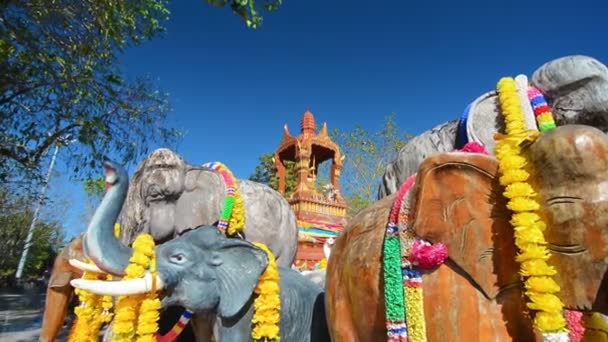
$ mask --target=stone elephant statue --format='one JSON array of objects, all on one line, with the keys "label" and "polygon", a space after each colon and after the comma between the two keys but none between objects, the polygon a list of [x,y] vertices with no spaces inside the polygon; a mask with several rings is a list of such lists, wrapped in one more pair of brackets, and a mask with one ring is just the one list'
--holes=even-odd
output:
[{"label": "stone elephant statue", "polygon": [[[494,156],[475,153],[452,152],[433,155],[425,159],[419,167],[414,185],[405,196],[399,216],[408,218],[407,226],[419,239],[447,245],[448,255],[446,262],[422,274],[423,310],[426,321],[426,336],[428,341],[534,341],[540,338],[533,328],[526,308],[523,285],[518,270],[511,217],[498,180],[498,163]],[[528,148],[532,169],[537,170],[528,181],[535,186],[541,206],[540,213],[547,225],[545,235],[551,255],[547,262],[558,270],[554,278],[561,289],[559,296],[567,309],[608,313],[608,183],[608,137],[601,131],[590,126],[566,125],[541,134]],[[326,284],[327,313],[332,341],[376,341],[387,340],[382,264],[383,242],[389,216],[396,193],[378,201],[351,219],[334,246],[328,265]]]},{"label": "stone elephant statue", "polygon": [[[214,170],[188,164],[176,153],[168,149],[157,149],[138,165],[128,187],[124,188],[126,199],[118,220],[121,224],[121,242],[129,246],[140,233],[148,233],[153,236],[157,244],[166,242],[178,236],[186,230],[203,225],[211,225],[218,221],[226,193],[224,182],[220,175]],[[281,194],[265,185],[245,180],[236,180],[244,201],[246,225],[243,235],[246,240],[264,242],[276,257],[279,265],[289,267],[293,262],[297,248],[298,231],[294,212]],[[211,318],[197,315],[191,321],[197,341],[209,341]],[[178,320],[172,315],[163,315],[163,327],[172,328],[164,322]]]},{"label": "stone elephant statue", "polygon": [[[186,230],[203,225],[211,225],[218,222],[226,194],[224,182],[219,173],[213,170],[188,164],[176,153],[168,149],[157,149],[150,154],[137,168],[132,177],[124,206],[120,218],[122,228],[121,241],[126,244],[132,243],[136,236],[142,233],[150,233],[158,244],[174,238]],[[263,184],[245,180],[236,180],[245,204],[245,219],[246,225],[243,236],[247,240],[264,242],[275,255],[280,266],[290,267],[294,260],[297,248],[298,231],[295,215],[289,204],[280,193]]]},{"label": "stone elephant statue", "polygon": [[64,324],[70,302],[72,301],[74,289],[70,284],[70,280],[82,277],[82,271],[74,266],[70,265],[69,260],[74,259],[83,260],[83,256],[82,235],[79,235],[66,246],[55,259],[48,285],[46,293],[45,305],[41,330],[39,338],[39,342],[54,342]]},{"label": "stone elephant statue", "polygon": [[[266,252],[246,240],[228,238],[213,226],[203,226],[187,232],[179,237],[156,247],[158,277],[156,281],[160,289],[167,289],[162,300],[163,305],[181,305],[195,312],[212,312],[218,316],[215,327],[215,337],[217,341],[251,341],[254,290],[268,264]],[[279,267],[280,307],[280,340],[288,342],[329,341],[326,319],[324,313],[324,301],[323,290],[298,272],[289,268]],[[100,294],[113,295],[144,293],[150,290],[143,281],[138,288],[120,282],[94,281],[78,279],[73,282],[75,286]],[[113,260],[117,255],[112,253],[103,259],[113,263],[122,264],[128,261]],[[117,250],[122,247],[111,247],[105,242],[106,250],[100,253],[105,253]],[[120,244],[111,234],[107,233],[102,238]]]},{"label": "stone elephant statue", "polygon": [[[264,250],[243,239],[227,237],[214,226],[204,225],[183,232],[177,237],[156,246],[156,275],[150,273],[143,279],[120,281],[94,281],[78,279],[72,281],[73,285],[95,293],[114,296],[147,293],[155,282],[157,290],[163,290],[162,306],[180,305],[194,312],[217,315],[215,322],[215,336],[217,341],[251,341],[254,291],[269,263],[269,258]],[[329,341],[324,310],[324,299],[322,289],[296,271],[280,266],[278,270],[280,278],[280,336],[283,341]],[[128,181],[126,171],[115,164],[106,163],[109,172],[106,178],[109,188],[89,225],[84,240],[85,252],[95,263],[99,270],[114,274],[121,275],[128,264],[133,252],[130,247],[120,242],[113,233],[113,226],[125,198]],[[149,277],[156,277],[152,282]]]},{"label": "stone elephant statue", "polygon": [[[559,58],[546,63],[534,72],[529,83],[538,88],[544,93],[557,125],[580,124],[593,126],[608,133],[608,68],[596,59],[586,56],[576,55]],[[421,162],[433,154],[453,151],[461,148],[466,142],[473,141],[481,143],[492,154],[494,143],[493,138],[495,133],[503,130],[503,122],[499,117],[499,112],[496,92],[492,91],[480,96],[468,106],[460,120],[453,120],[435,127],[411,139],[400,151],[397,158],[387,166],[378,191],[378,198],[382,198],[396,192],[403,181],[416,172]]]}]

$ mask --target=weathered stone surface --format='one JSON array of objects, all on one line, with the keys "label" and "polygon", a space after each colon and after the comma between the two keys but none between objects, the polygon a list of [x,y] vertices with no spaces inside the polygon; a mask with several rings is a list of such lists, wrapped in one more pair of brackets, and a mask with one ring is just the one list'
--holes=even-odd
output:
[{"label": "weathered stone surface", "polygon": [[543,134],[530,148],[530,158],[535,171],[530,179],[539,194],[538,199],[541,206],[541,214],[548,227],[544,235],[553,254],[549,262],[557,266],[559,270],[555,278],[561,289],[560,296],[565,305],[608,314],[608,285],[605,278],[608,268],[606,257],[608,242],[608,137],[599,130],[589,126],[575,125],[567,125]]},{"label": "weathered stone surface", "polygon": [[435,127],[415,137],[411,140],[401,149],[397,158],[386,167],[386,171],[382,179],[382,183],[379,188],[378,198],[382,198],[396,192],[402,182],[417,171],[420,164],[423,160],[432,155],[438,153],[452,151],[456,142],[456,137],[458,125],[458,120],[453,120]]},{"label": "weathered stone surface", "polygon": [[608,68],[596,59],[586,56],[576,55],[561,58],[551,61],[543,65],[532,75],[531,82],[545,93],[558,125],[573,124],[583,124],[595,127],[605,132],[608,132]]},{"label": "weathered stone surface", "polygon": [[[564,57],[548,62],[535,71],[529,82],[544,92],[558,125],[573,124],[583,124],[595,127],[608,133],[608,68],[595,58],[577,55]],[[379,187],[378,199],[393,193],[405,179],[414,173],[424,158],[433,154],[454,150],[456,146],[456,129],[458,124],[458,120],[448,122],[423,133],[410,141],[400,152],[396,160],[388,165]],[[495,133],[503,130],[503,124],[499,111],[496,92],[492,91],[482,95],[473,102],[467,123],[467,134],[469,141],[476,141],[484,144],[489,153],[493,153]]]}]

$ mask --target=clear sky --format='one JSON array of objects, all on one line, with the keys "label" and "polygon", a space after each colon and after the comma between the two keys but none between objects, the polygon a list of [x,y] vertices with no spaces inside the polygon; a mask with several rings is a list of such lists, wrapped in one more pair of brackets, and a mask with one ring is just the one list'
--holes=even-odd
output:
[{"label": "clear sky", "polygon": [[[586,54],[608,63],[608,46],[606,42],[608,6],[606,0],[468,1],[426,1],[380,0],[373,1],[315,0],[285,0],[278,12],[264,13],[264,25],[257,30],[250,30],[228,9],[216,9],[199,0],[172,0],[170,7],[172,13],[165,36],[126,52],[122,59],[122,65],[129,76],[150,75],[156,78],[162,89],[170,93],[173,106],[171,124],[186,129],[188,134],[177,149],[188,162],[196,164],[217,160],[226,163],[239,178],[246,178],[252,173],[261,154],[274,151],[281,139],[283,125],[287,122],[292,133],[299,133],[300,116],[309,107],[319,122],[327,121],[329,127],[350,131],[357,123],[371,130],[380,129],[385,115],[394,112],[398,126],[411,134],[417,134],[459,116],[468,103],[481,94],[494,88],[499,78],[523,73],[529,75],[546,61],[569,54]],[[51,192],[72,202],[64,224],[70,236],[86,229],[80,217],[83,210],[81,186],[58,176],[51,185]]]}]

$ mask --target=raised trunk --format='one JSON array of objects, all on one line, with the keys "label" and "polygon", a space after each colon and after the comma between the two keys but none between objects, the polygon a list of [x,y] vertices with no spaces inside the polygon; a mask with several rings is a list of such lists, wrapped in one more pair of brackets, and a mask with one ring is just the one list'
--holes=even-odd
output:
[{"label": "raised trunk", "polygon": [[106,180],[108,189],[101,203],[95,213],[89,225],[84,239],[85,253],[87,257],[94,261],[97,266],[102,270],[109,273],[120,276],[124,276],[124,270],[128,264],[132,251],[129,247],[123,245],[114,237],[114,225],[119,215],[127,193],[128,187],[128,176],[126,170],[120,166],[107,160],[104,164],[106,168]]}]

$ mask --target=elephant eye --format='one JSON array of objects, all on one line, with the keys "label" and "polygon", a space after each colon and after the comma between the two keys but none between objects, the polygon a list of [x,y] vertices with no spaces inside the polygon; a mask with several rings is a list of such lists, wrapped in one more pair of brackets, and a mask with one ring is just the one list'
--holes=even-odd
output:
[{"label": "elephant eye", "polygon": [[187,261],[186,256],[185,258],[184,254],[178,253],[179,254],[174,254],[170,257],[170,261],[173,263],[178,264],[182,264]]},{"label": "elephant eye", "polygon": [[158,186],[154,185],[151,185],[148,189],[147,193],[147,197],[152,200],[162,198],[163,196],[163,194],[161,190]]}]

